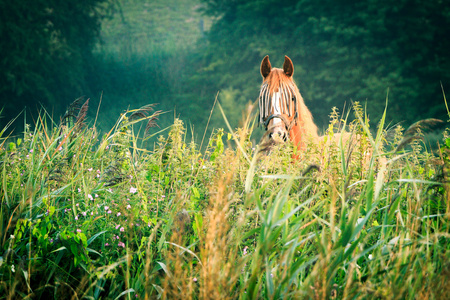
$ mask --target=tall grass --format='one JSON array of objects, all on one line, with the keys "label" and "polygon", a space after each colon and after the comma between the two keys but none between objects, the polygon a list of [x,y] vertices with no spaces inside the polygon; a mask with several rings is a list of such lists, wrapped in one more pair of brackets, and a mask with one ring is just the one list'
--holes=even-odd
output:
[{"label": "tall grass", "polygon": [[450,274],[449,255],[449,224],[450,210],[447,173],[449,162],[450,137],[445,131],[443,143],[437,152],[429,151],[421,138],[430,120],[417,123],[405,130],[401,127],[385,128],[383,116],[377,129],[372,130],[362,108],[356,103],[353,109],[356,121],[348,122],[333,111],[326,135],[318,145],[311,144],[305,153],[298,153],[290,143],[272,146],[269,154],[251,142],[253,124],[248,117],[241,128],[232,132],[219,129],[214,131],[204,152],[189,137],[181,120],[176,119],[153,147],[146,145],[145,131],[149,134],[159,112],[153,112],[151,107],[125,112],[109,132],[100,137],[95,127],[86,127],[81,108],[59,126],[43,111],[31,132],[28,126],[22,136],[12,141],[1,136],[1,219],[0,298],[147,299],[279,299],[418,298],[441,299],[450,293],[447,281]]}]

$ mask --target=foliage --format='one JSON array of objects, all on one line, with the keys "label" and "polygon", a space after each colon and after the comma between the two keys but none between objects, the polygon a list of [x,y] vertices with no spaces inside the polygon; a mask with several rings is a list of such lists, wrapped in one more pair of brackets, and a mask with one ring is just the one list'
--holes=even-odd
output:
[{"label": "foliage", "polygon": [[[101,38],[102,42],[96,48],[94,52],[96,74],[91,74],[90,81],[91,90],[103,92],[103,99],[99,129],[108,130],[115,121],[115,116],[120,113],[122,108],[129,105],[138,106],[148,103],[157,103],[159,109],[169,112],[176,117],[180,117],[190,123],[202,126],[206,121],[207,111],[212,107],[211,100],[217,91],[207,95],[207,100],[200,85],[194,85],[190,78],[195,77],[197,60],[200,54],[196,53],[199,40],[204,40],[204,32],[208,27],[208,19],[202,16],[198,10],[199,2],[190,0],[174,1],[161,0],[155,1],[139,1],[121,0],[118,3],[120,10],[115,16],[102,22]],[[162,118],[158,123],[163,127],[169,127],[173,122],[173,118]]]},{"label": "foliage", "polygon": [[0,6],[0,47],[2,55],[0,62],[0,94],[6,114],[17,114],[27,106],[35,110],[37,102],[52,107],[59,115],[72,100],[73,95],[82,95],[88,93],[87,77],[94,70],[89,68],[92,64],[92,50],[97,42],[102,19],[111,14],[112,6],[105,0],[75,1],[1,1]]},{"label": "foliage", "polygon": [[[238,127],[241,114],[248,102],[255,102],[261,81],[258,68],[262,58],[269,53],[274,66],[281,66],[284,55],[291,56],[295,65],[295,76],[302,94],[318,125],[324,132],[328,123],[328,114],[334,106],[342,108],[353,101],[366,102],[372,128],[379,121],[387,93],[391,101],[386,117],[392,122],[410,124],[424,118],[444,118],[440,83],[448,90],[449,74],[448,35],[449,9],[445,1],[436,0],[425,2],[416,0],[382,1],[368,0],[356,3],[345,1],[273,1],[159,0],[150,2],[142,0],[84,1],[82,2],[5,2],[0,5],[0,22],[2,53],[0,80],[0,96],[6,115],[17,115],[26,107],[34,114],[36,103],[42,104],[55,115],[60,115],[73,96],[86,95],[103,101],[90,105],[101,106],[98,129],[107,132],[124,107],[158,103],[158,109],[169,112],[175,118],[161,118],[160,125],[168,128],[176,117],[185,120],[188,129],[199,143],[197,132],[203,132],[216,94],[220,91],[219,98],[233,128]],[[209,128],[225,127],[221,114],[216,111],[212,115]],[[14,126],[20,133],[23,125],[18,121]]]},{"label": "foliage", "polygon": [[[449,79],[449,66],[448,43],[450,12],[447,2],[438,0],[425,2],[412,0],[396,1],[374,1],[370,0],[354,2],[344,1],[228,1],[204,0],[206,14],[217,17],[208,34],[209,43],[204,55],[205,67],[201,69],[203,78],[216,89],[235,89],[245,99],[254,101],[260,80],[258,68],[263,57],[269,54],[275,66],[281,67],[284,55],[288,55],[295,64],[295,75],[304,98],[321,128],[326,126],[328,113],[333,105],[341,108],[352,101],[367,101],[367,112],[377,117],[381,116],[388,88],[391,101],[387,116],[391,121],[411,123],[424,118],[435,117],[444,118],[440,82],[448,89]],[[380,120],[373,118],[374,125]]]},{"label": "foliage", "polygon": [[[124,112],[109,133],[99,136],[94,126],[88,128],[75,120],[57,125],[42,111],[35,131],[26,129],[22,137],[13,141],[0,137],[1,206],[0,241],[3,254],[0,258],[0,298],[128,298],[250,299],[347,298],[441,298],[448,294],[449,256],[449,233],[448,172],[450,138],[445,136],[445,146],[437,153],[429,152],[421,141],[428,120],[404,129],[385,130],[383,115],[373,137],[363,109],[355,102],[353,109],[354,121],[342,120],[334,110],[326,135],[317,145],[310,144],[307,153],[297,153],[293,144],[275,145],[268,154],[252,143],[250,116],[237,131],[214,130],[204,151],[188,136],[183,122],[177,118],[166,137],[160,136],[152,152],[145,148],[148,138],[141,134],[149,121],[154,122],[159,112],[151,112],[151,106]],[[69,114],[77,115],[76,108],[72,107]]]}]

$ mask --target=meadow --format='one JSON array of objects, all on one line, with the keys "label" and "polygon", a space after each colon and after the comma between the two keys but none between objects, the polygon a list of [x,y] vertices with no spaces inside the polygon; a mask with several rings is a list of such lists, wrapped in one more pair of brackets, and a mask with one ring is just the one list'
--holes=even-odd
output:
[{"label": "meadow", "polygon": [[[308,151],[299,154],[290,143],[272,146],[267,152],[251,138],[257,130],[254,115],[245,116],[239,129],[216,129],[199,144],[181,120],[177,119],[167,128],[157,128],[158,118],[166,118],[151,105],[124,112],[110,131],[100,135],[96,129],[96,120],[86,120],[86,112],[90,103],[77,101],[59,121],[53,120],[44,109],[32,127],[26,124],[24,133],[12,139],[0,132],[1,208],[0,299],[328,299],[443,299],[450,295],[448,280],[450,276],[450,210],[448,177],[450,149],[450,134],[445,130],[439,147],[431,149],[423,140],[426,130],[437,120],[423,120],[407,128],[387,126],[384,114],[376,128],[370,128],[366,114],[358,103],[354,103],[349,116],[332,111],[323,143],[308,146]],[[341,140],[337,134],[343,131],[350,132],[359,142]],[[151,144],[149,137],[157,137],[157,141]],[[336,144],[326,143],[327,140],[338,140]]]}]

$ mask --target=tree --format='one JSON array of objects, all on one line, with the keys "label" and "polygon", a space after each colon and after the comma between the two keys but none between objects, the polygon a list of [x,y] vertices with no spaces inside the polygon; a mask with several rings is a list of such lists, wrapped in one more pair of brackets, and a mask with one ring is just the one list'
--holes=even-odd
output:
[{"label": "tree", "polygon": [[110,14],[111,7],[106,0],[87,0],[83,1],[69,0],[64,1],[50,0],[27,0],[25,1],[0,1],[0,47],[1,51],[0,66],[0,98],[4,106],[3,113],[12,118],[11,114],[16,114],[22,110],[24,106],[35,106],[36,102],[53,107],[58,112],[64,109],[67,103],[87,92],[88,86],[85,78],[94,70],[90,69],[92,49],[97,41],[102,18]]}]

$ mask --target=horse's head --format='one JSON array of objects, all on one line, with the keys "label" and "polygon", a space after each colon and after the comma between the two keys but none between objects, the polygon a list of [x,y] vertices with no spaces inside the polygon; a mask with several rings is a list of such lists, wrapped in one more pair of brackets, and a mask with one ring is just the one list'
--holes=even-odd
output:
[{"label": "horse's head", "polygon": [[294,71],[293,63],[289,57],[285,56],[285,60],[283,65],[283,69],[272,68],[267,55],[262,61],[260,69],[263,80],[260,92],[259,102],[260,116],[260,123],[264,125],[267,135],[271,141],[281,140],[286,141],[289,137],[292,128],[296,123],[298,119],[298,101],[302,101],[299,91],[292,78]]}]

